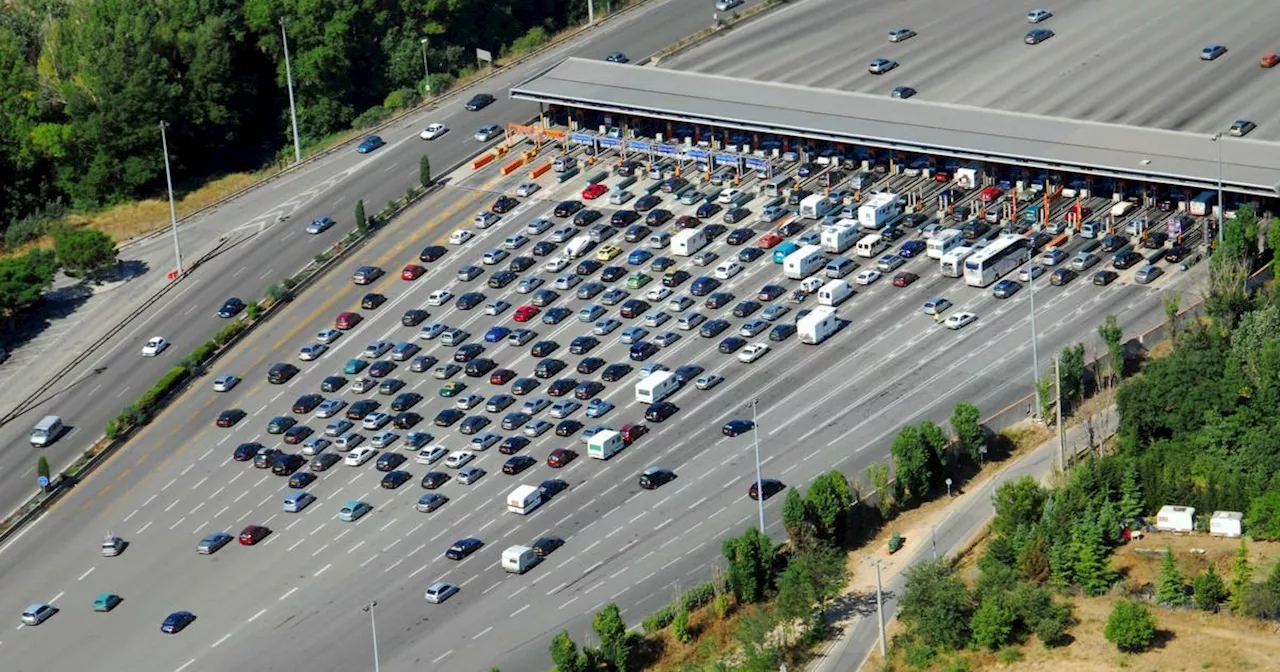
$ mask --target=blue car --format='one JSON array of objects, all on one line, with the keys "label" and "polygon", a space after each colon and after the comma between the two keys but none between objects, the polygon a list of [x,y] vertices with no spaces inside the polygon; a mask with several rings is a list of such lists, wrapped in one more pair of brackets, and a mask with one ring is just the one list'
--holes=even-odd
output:
[{"label": "blue car", "polygon": [[927,246],[925,242],[920,240],[910,240],[902,244],[898,252],[898,256],[909,259],[925,251]]},{"label": "blue car", "polygon": [[491,343],[498,343],[504,341],[511,332],[508,328],[500,326],[495,326],[487,330],[484,336],[484,341]]},{"label": "blue car", "polygon": [[629,254],[627,261],[629,265],[641,265],[649,261],[654,255],[646,249],[636,249]]},{"label": "blue car", "polygon": [[183,611],[178,611],[170,614],[162,624],[161,631],[166,634],[175,634],[180,632],[197,618],[191,612]]},{"label": "blue car", "polygon": [[543,314],[542,320],[544,324],[553,325],[557,324],[573,314],[573,311],[564,307],[556,307],[550,309]]},{"label": "blue car", "polygon": [[381,137],[376,135],[366,137],[362,143],[357,148],[357,152],[362,154],[371,152],[385,145],[385,143]]}]

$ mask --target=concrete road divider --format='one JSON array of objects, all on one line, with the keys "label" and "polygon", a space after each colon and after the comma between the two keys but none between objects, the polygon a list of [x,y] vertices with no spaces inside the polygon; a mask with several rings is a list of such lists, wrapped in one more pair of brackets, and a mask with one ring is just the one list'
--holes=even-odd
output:
[{"label": "concrete road divider", "polygon": [[472,161],[472,168],[477,169],[481,168],[495,160],[496,156],[495,154],[485,154]]},{"label": "concrete road divider", "polygon": [[530,174],[531,179],[535,179],[539,177],[549,171],[552,167],[550,162],[541,165],[533,169]]}]

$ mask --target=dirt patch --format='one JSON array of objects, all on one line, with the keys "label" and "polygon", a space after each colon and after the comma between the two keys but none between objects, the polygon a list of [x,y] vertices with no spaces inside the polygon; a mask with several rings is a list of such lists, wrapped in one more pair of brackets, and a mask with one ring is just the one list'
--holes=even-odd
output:
[{"label": "dirt patch", "polygon": [[[1240,540],[1214,537],[1205,534],[1183,535],[1161,533],[1149,535],[1113,550],[1112,565],[1124,575],[1130,584],[1136,586],[1154,582],[1160,568],[1166,547],[1173,550],[1176,564],[1183,575],[1189,580],[1212,564],[1225,580],[1230,576],[1230,558],[1239,550]],[[1280,544],[1249,542],[1247,546],[1255,580],[1263,580],[1280,557]]]}]

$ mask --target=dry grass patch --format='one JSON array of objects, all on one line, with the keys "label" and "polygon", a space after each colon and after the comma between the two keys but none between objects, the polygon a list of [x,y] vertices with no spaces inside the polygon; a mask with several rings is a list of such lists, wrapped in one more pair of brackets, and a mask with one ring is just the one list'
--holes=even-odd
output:
[{"label": "dry grass patch", "polygon": [[690,643],[682,643],[677,640],[670,627],[650,637],[657,639],[660,643],[662,653],[647,669],[659,672],[680,672],[709,669],[737,646],[733,634],[739,620],[746,611],[732,607],[730,613],[723,619],[716,618],[713,605],[708,605],[690,613],[689,622],[694,638]]}]

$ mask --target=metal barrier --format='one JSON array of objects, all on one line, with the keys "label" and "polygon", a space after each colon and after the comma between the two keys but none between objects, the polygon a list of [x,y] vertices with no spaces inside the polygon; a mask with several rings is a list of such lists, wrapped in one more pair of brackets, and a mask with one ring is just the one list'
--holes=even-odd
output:
[{"label": "metal barrier", "polygon": [[579,174],[580,170],[577,166],[571,168],[560,174],[557,178],[557,182],[562,184],[566,182],[570,179]]}]

